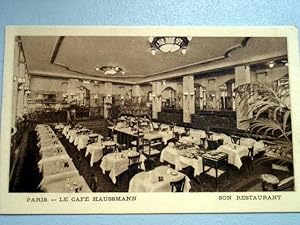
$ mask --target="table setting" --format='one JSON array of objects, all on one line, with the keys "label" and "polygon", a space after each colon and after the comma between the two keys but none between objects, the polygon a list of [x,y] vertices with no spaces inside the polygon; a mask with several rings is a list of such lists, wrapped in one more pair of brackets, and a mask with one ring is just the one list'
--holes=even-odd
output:
[{"label": "table setting", "polygon": [[128,192],[171,192],[171,189],[170,182],[174,182],[179,180],[183,178],[185,176],[186,180],[184,188],[184,192],[188,192],[191,188],[190,184],[189,179],[187,176],[173,169],[168,166],[161,166],[159,167],[158,167],[153,170],[146,172],[141,172],[137,174],[130,180],[129,184],[129,188]]},{"label": "table setting", "polygon": [[[129,159],[127,158],[130,156],[134,156],[139,154],[139,153],[133,150],[129,149],[121,152],[118,152],[110,153],[104,156],[103,157],[100,166],[101,170],[102,168],[102,172],[104,175],[106,171],[110,171],[109,176],[114,184],[116,184],[116,177],[122,173],[128,170]],[[143,170],[145,170],[144,162],[146,158],[145,156],[141,154],[140,156],[141,168]]]}]

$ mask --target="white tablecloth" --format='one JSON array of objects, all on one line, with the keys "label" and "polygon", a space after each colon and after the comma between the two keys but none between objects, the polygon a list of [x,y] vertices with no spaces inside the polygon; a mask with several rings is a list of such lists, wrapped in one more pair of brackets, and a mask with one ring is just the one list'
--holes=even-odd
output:
[{"label": "white tablecloth", "polygon": [[168,146],[166,147],[161,151],[160,160],[162,162],[166,161],[167,162],[174,165],[176,164],[176,161],[179,156],[179,151],[173,147]]},{"label": "white tablecloth", "polygon": [[175,170],[179,171],[189,166],[193,167],[194,169],[194,176],[200,175],[203,171],[202,163],[202,159],[200,155],[196,158],[194,158],[190,157],[190,154],[195,152],[195,150],[190,149],[192,150],[187,149],[183,150],[178,150],[174,147],[166,146],[168,147],[164,148],[161,154],[160,161],[162,162],[166,161],[171,164],[175,165]]},{"label": "white tablecloth", "polygon": [[232,143],[231,138],[231,137],[223,133],[213,133],[212,137],[212,141],[213,139],[214,141],[222,139],[223,140],[223,144],[228,144]]},{"label": "white tablecloth", "polygon": [[239,169],[241,168],[242,164],[241,158],[247,156],[249,151],[248,147],[246,146],[239,145],[235,144],[226,144],[224,145],[220,145],[222,146],[218,147],[217,151],[223,152],[228,154],[228,163],[233,165],[237,167]]},{"label": "white tablecloth", "polygon": [[39,186],[42,190],[44,186],[54,182],[57,182],[61,180],[75,176],[78,176],[79,174],[78,169],[77,171],[76,168],[72,170],[67,170],[62,172],[51,174],[44,177],[43,178],[39,185]]},{"label": "white tablecloth", "polygon": [[162,141],[164,144],[165,145],[167,144],[168,140],[172,139],[174,135],[172,131],[168,130],[164,131],[159,131],[160,136],[161,134],[162,140]]},{"label": "white tablecloth", "polygon": [[51,130],[52,131],[48,131],[38,132],[37,135],[37,139],[40,140],[45,139],[56,136],[54,132]]},{"label": "white tablecloth", "polygon": [[[165,166],[160,166],[162,167],[158,167],[151,171],[138,173],[130,180],[128,193],[129,192],[171,192],[171,189],[170,182],[174,182],[179,180],[183,178],[185,175],[181,173],[177,172],[174,173],[174,170],[169,168]],[[188,192],[191,188],[189,179],[186,175],[186,179],[184,188],[184,192]],[[159,181],[159,176],[163,177],[163,181]]]},{"label": "white tablecloth", "polygon": [[54,129],[58,130],[63,129],[64,129],[65,125],[61,124],[56,124],[58,125],[55,125]]},{"label": "white tablecloth", "polygon": [[66,151],[63,147],[59,147],[61,148],[56,148],[50,149],[47,151],[41,151],[40,153],[42,161],[43,160],[47,159],[46,158],[59,156],[62,155],[68,155]]},{"label": "white tablecloth", "polygon": [[189,136],[184,136],[179,139],[179,142],[186,144],[194,143],[195,144],[200,145],[200,137],[196,137],[191,135]]},{"label": "white tablecloth", "polygon": [[51,146],[51,144],[47,146],[40,148],[39,152],[48,151],[54,149],[60,148],[64,148],[64,146],[59,142],[56,143],[58,144],[52,144]]},{"label": "white tablecloth", "polygon": [[91,154],[90,165],[92,168],[93,166],[93,164],[98,161],[103,157],[103,150],[105,146],[100,143],[92,143],[94,144],[87,145],[85,156],[86,157],[89,155],[87,154]]},{"label": "white tablecloth", "polygon": [[266,148],[265,147],[263,140],[261,140],[257,142],[252,146],[254,147],[254,151],[258,153],[258,152],[265,151]]},{"label": "white tablecloth", "polygon": [[[132,150],[126,150],[119,153],[111,153],[104,156],[100,165],[100,167],[102,170],[103,174],[105,174],[105,171],[110,171],[109,176],[114,184],[116,183],[116,177],[122,173],[128,170],[128,162],[129,164],[128,156],[133,156],[137,154],[138,153]],[[144,165],[144,161],[146,158],[145,156],[141,154],[140,159],[141,164],[142,162],[141,169],[145,169]]]},{"label": "white tablecloth", "polygon": [[67,136],[68,133],[70,129],[70,128],[69,124],[67,127],[66,125],[63,129],[62,134],[65,136]]},{"label": "white tablecloth", "polygon": [[74,143],[74,145],[78,147],[76,148],[80,151],[82,149],[86,148],[88,143],[89,137],[88,135],[79,135],[75,138]]},{"label": "white tablecloth", "polygon": [[76,182],[76,186],[82,187],[81,193],[92,192],[86,182],[83,177],[78,175],[78,176],[69,177],[69,184],[67,184],[67,178],[65,179],[58,180],[58,181],[47,184],[42,187],[42,190],[49,193],[70,193],[75,192],[74,188]]},{"label": "white tablecloth", "polygon": [[44,171],[49,171],[50,174],[51,173],[55,173],[60,171],[62,166],[63,166],[65,162],[69,162],[72,161],[72,160],[69,155],[57,155],[59,156],[55,156],[41,159],[38,163],[38,167],[40,172],[43,172],[43,174],[48,173]]},{"label": "white tablecloth", "polygon": [[249,148],[253,147],[257,141],[251,138],[240,138],[240,145],[245,146],[247,146]]},{"label": "white tablecloth", "polygon": [[71,131],[70,129],[67,135],[67,139],[68,139],[70,143],[73,143],[77,135],[77,129],[72,129]]},{"label": "white tablecloth", "polygon": [[56,136],[52,137],[54,136],[49,136],[46,138],[44,138],[37,143],[37,147],[40,148],[47,147],[51,145],[55,144],[55,142],[59,142],[59,140]]}]

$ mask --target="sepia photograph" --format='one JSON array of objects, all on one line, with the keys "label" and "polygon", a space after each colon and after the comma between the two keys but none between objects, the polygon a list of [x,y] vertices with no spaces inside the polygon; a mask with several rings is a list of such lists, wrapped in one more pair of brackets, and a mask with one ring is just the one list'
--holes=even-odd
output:
[{"label": "sepia photograph", "polygon": [[7,156],[8,194],[27,194],[26,202],[61,201],[61,198],[49,200],[42,194],[61,193],[80,195],[92,193],[107,194],[94,196],[92,201],[105,201],[109,193],[119,193],[114,201],[136,201],[136,196],[131,194],[160,192],[173,194],[166,197],[183,196],[174,192],[221,193],[225,195],[218,200],[231,200],[230,193],[239,193],[235,200],[264,200],[279,201],[282,193],[295,193],[294,160],[293,135],[290,90],[290,55],[287,36],[269,33],[257,35],[253,32],[232,32],[198,34],[187,29],[171,33],[158,29],[152,32],[139,31],[135,34],[129,32],[106,32],[101,29],[94,33],[83,28],[78,33],[54,32],[49,27],[47,32],[39,33],[32,27],[24,32],[13,32],[5,42],[9,47],[9,61],[5,58],[11,72],[4,75],[10,82],[8,105],[3,105],[2,113],[11,112],[6,117],[6,123],[10,125],[9,145],[2,149]]}]

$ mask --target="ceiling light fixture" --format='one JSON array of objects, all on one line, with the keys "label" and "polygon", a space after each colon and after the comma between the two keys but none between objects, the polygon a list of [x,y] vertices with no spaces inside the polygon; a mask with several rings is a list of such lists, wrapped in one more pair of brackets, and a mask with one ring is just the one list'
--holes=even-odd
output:
[{"label": "ceiling light fixture", "polygon": [[282,62],[281,63],[286,66],[288,66],[288,60],[284,59],[280,61]]},{"label": "ceiling light fixture", "polygon": [[124,75],[125,73],[125,72],[121,67],[117,66],[105,66],[99,67],[101,66],[96,66],[96,71],[103,71],[105,75],[116,75],[114,74],[120,73]]},{"label": "ceiling light fixture", "polygon": [[274,68],[276,63],[274,62],[276,61],[269,61],[267,64],[268,67],[272,69],[273,68]]},{"label": "ceiling light fixture", "polygon": [[192,40],[192,37],[150,37],[149,39],[151,50],[152,55],[155,55],[157,49],[163,52],[175,52],[181,49],[182,54],[186,54],[186,50],[190,41]]}]

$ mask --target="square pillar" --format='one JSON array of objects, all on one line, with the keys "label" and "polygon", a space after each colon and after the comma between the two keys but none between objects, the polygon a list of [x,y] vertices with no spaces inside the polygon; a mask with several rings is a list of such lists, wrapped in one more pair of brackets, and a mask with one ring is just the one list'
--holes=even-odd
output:
[{"label": "square pillar", "polygon": [[[235,67],[235,86],[237,87],[244,84],[248,84],[251,83],[250,71],[250,67],[245,65],[246,66],[241,66]],[[246,115],[244,111],[243,110],[243,105],[241,105],[236,99],[235,101],[235,105],[237,124],[237,128],[240,129],[247,129],[249,125],[250,124],[248,124],[244,122],[242,124],[242,121],[246,120],[252,117],[250,116],[252,115]]]},{"label": "square pillar", "polygon": [[138,99],[137,100],[140,105],[141,100],[141,96],[140,85],[133,85],[132,91],[132,95],[134,99]]},{"label": "square pillar", "polygon": [[161,82],[159,81],[156,81],[152,82],[152,97],[153,95],[152,102],[152,118],[154,119],[158,119],[158,112],[161,112],[161,97],[162,89]]},{"label": "square pillar", "polygon": [[105,97],[104,98],[104,118],[106,119],[110,117],[110,113],[112,102],[112,83],[110,82],[105,82],[104,85],[104,93],[106,93]]},{"label": "square pillar", "polygon": [[[20,84],[20,88],[22,88],[23,89],[19,89],[19,86],[18,84],[17,104],[17,108],[16,113],[17,117],[23,118],[25,100],[24,93],[24,89],[25,83],[21,85]],[[19,77],[21,78],[25,78],[25,73],[26,67],[25,63],[20,63],[19,66]]]},{"label": "square pillar", "polygon": [[194,81],[194,77],[190,75],[188,76],[184,76],[183,79],[183,122],[186,123],[191,123],[191,115],[195,113],[195,98]]}]

